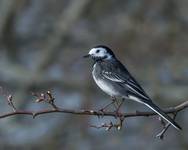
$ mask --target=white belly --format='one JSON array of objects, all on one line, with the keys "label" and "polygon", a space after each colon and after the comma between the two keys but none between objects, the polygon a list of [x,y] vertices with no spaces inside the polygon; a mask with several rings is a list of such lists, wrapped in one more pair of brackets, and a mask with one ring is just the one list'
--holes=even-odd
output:
[{"label": "white belly", "polygon": [[119,94],[114,88],[112,84],[105,81],[106,80],[100,79],[95,77],[96,73],[95,70],[96,72],[95,68],[96,70],[96,63],[93,67],[93,69],[92,74],[94,79],[96,83],[100,88],[102,90],[109,95],[114,97],[115,96],[119,96]]},{"label": "white belly", "polygon": [[102,90],[106,93],[111,96],[118,96],[119,95],[118,92],[116,92],[112,86],[112,85],[109,84],[103,80],[97,79],[93,76],[94,79],[96,83],[100,88]]}]

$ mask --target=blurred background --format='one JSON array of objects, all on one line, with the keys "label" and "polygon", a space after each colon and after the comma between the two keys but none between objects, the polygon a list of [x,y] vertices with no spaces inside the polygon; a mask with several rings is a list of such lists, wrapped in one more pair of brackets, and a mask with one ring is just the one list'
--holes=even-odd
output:
[{"label": "blurred background", "polygon": [[[47,90],[51,90],[55,96],[57,105],[63,108],[76,109],[99,109],[109,102],[109,97],[100,90],[95,84],[91,75],[91,67],[93,62],[90,60],[83,60],[81,57],[87,53],[94,46],[101,44],[107,45],[113,49],[118,58],[122,61],[141,84],[156,103],[163,108],[176,105],[188,99],[188,15],[188,0],[126,0],[122,1],[112,0],[40,0],[0,0],[0,85],[6,93],[12,94],[16,107],[20,109],[38,110],[50,107],[45,104],[34,103],[34,99],[31,95],[31,92],[43,92]],[[124,150],[136,149],[153,150],[163,149],[170,150],[188,150],[188,120],[186,110],[179,113],[177,117],[177,121],[184,129],[181,133],[170,127],[165,136],[164,142],[154,137],[161,129],[161,125],[156,117],[145,117],[127,118],[121,131],[113,130],[109,132],[102,129],[99,130],[89,127],[90,124],[99,125],[104,122],[116,121],[113,118],[107,117],[100,119],[93,116],[80,116],[64,114],[49,114],[37,117],[35,120],[28,116],[16,116],[0,120],[0,149],[37,149],[90,150],[115,150],[113,149]],[[131,101],[126,101],[122,111],[129,112],[149,110],[146,107]],[[0,101],[0,113],[11,111],[10,107],[8,106],[5,98],[2,93]]]}]

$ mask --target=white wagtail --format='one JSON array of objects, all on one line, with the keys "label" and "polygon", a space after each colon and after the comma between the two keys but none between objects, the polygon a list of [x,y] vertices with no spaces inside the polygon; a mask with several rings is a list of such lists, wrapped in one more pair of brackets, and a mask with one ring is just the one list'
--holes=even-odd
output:
[{"label": "white wagtail", "polygon": [[91,49],[88,54],[84,56],[85,58],[90,57],[94,60],[92,75],[97,85],[106,93],[112,97],[116,98],[120,97],[120,98],[133,100],[143,104],[147,106],[159,115],[177,129],[181,130],[181,127],[169,116],[164,112],[155,104],[154,104],[150,98],[143,89],[138,83],[132,76],[125,67],[115,56],[111,49],[106,46],[100,45]]}]

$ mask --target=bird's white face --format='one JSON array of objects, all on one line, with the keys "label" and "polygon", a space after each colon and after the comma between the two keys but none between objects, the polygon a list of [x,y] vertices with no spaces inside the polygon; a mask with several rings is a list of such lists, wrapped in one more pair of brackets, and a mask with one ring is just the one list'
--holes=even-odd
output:
[{"label": "bird's white face", "polygon": [[92,48],[89,52],[89,54],[92,58],[96,59],[94,58],[102,59],[106,59],[106,60],[111,58],[112,56],[113,55],[109,54],[105,48],[101,48],[100,47],[96,48]]}]

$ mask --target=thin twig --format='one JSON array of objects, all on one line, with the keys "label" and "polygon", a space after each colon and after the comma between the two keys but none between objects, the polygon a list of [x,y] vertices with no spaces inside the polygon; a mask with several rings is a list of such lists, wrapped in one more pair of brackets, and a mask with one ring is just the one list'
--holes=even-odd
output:
[{"label": "thin twig", "polygon": [[[168,123],[165,124],[164,120],[163,123],[163,130],[161,132],[156,135],[156,137],[157,137],[162,140],[164,139],[164,135],[168,129],[171,125],[172,124]],[[174,113],[173,117],[174,121],[177,115],[177,113]]]}]

